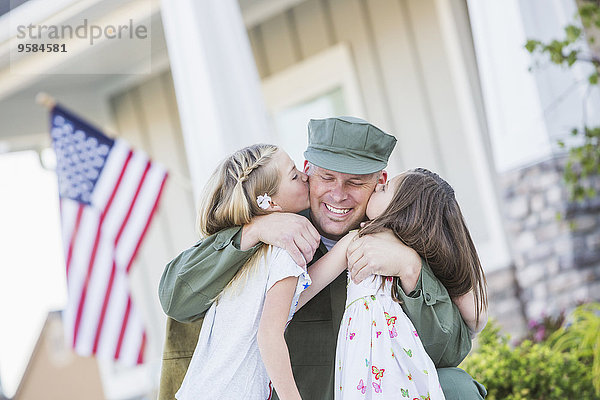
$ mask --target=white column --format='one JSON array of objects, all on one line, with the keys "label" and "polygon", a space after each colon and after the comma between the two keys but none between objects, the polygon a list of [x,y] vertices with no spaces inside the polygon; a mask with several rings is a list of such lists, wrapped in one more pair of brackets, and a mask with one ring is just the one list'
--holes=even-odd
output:
[{"label": "white column", "polygon": [[551,145],[545,121],[544,114],[534,76],[528,69],[532,63],[532,59],[524,48],[526,41],[518,0],[489,1],[467,0],[475,48],[491,141],[497,170],[501,172],[546,158],[551,154]]},{"label": "white column", "polygon": [[260,81],[237,0],[162,0],[161,7],[163,23],[190,171],[196,204],[203,185],[220,160],[229,153],[246,145],[259,142],[269,142],[272,138],[268,128],[266,110],[260,87]]},{"label": "white column", "polygon": [[466,146],[463,150],[472,161],[474,182],[468,184],[477,188],[483,214],[486,216],[484,224],[486,232],[475,238],[478,252],[487,272],[506,267],[510,264],[511,259],[495,188],[495,176],[493,163],[489,158],[489,149],[481,131],[477,118],[477,110],[469,77],[466,56],[461,48],[461,40],[458,29],[458,22],[452,11],[452,0],[435,0],[444,46],[446,50],[448,67],[452,76],[459,113],[456,117],[462,121],[463,131]]}]

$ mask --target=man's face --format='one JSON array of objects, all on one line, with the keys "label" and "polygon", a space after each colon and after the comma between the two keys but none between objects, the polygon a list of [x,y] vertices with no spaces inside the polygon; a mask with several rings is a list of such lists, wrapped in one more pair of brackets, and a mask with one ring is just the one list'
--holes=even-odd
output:
[{"label": "man's face", "polygon": [[316,166],[310,166],[305,160],[305,171],[309,175],[310,203],[312,221],[319,233],[330,239],[337,240],[353,229],[357,228],[365,218],[366,207],[370,196],[373,192],[377,183],[385,183],[387,173],[383,171],[365,175],[354,175],[327,170]]}]

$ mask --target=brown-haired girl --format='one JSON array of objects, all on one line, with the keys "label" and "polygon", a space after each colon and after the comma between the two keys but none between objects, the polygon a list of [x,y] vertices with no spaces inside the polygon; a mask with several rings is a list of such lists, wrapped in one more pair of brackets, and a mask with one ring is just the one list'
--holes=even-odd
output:
[{"label": "brown-haired girl", "polygon": [[[412,323],[401,308],[397,290],[411,291],[403,287],[398,278],[372,276],[357,284],[349,279],[345,312],[339,330],[336,354],[335,399],[443,399],[444,395],[440,387],[435,366],[427,354]],[[473,335],[483,329],[487,320],[487,306],[485,277],[475,248],[451,186],[436,174],[426,169],[418,168],[402,173],[386,183],[377,186],[367,205],[366,214],[370,221],[358,232],[359,236],[390,230],[408,246],[412,248],[427,262],[438,279],[444,284]],[[346,264],[344,249],[356,232],[351,232],[338,243],[327,256],[327,261],[310,267],[309,271],[313,284],[300,296],[300,306],[340,273]]]}]

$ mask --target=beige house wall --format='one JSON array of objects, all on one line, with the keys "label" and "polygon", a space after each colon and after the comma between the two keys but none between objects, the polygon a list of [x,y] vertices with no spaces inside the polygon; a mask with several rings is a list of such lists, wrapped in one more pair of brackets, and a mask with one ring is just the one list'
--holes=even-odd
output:
[{"label": "beige house wall", "polygon": [[49,314],[19,386],[13,398],[15,400],[37,400],[41,399],[50,400],[103,400],[104,396],[98,366],[94,358],[77,356],[65,343],[61,318],[59,313],[55,312]]}]

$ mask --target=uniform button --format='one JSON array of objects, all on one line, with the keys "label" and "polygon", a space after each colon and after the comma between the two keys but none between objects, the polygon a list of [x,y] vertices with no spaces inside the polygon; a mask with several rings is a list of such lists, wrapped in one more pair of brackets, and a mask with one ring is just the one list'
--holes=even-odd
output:
[{"label": "uniform button", "polygon": [[426,293],[425,296],[426,301],[430,301],[431,299],[431,295],[428,293]]},{"label": "uniform button", "polygon": [[217,250],[221,250],[225,247],[227,246],[228,242],[224,241],[216,241],[213,243],[213,247]]}]

